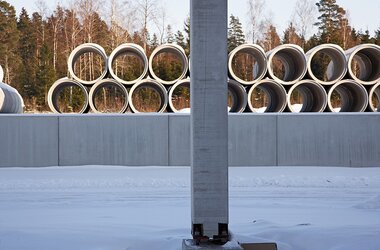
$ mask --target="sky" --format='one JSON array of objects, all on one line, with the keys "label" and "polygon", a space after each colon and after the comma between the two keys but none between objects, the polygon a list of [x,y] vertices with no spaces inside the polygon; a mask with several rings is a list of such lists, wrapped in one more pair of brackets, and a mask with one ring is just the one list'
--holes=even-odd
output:
[{"label": "sky", "polygon": [[[337,3],[347,11],[351,25],[358,30],[364,30],[368,29],[373,36],[374,31],[380,28],[380,1],[368,0],[337,0]],[[269,17],[277,28],[280,35],[288,25],[292,17],[292,14],[297,0],[265,0],[266,2],[264,11],[266,16]],[[189,13],[190,0],[157,0],[165,6],[167,14],[167,22],[172,24],[174,31],[183,29],[183,23]],[[247,12],[247,0],[229,0],[229,13],[239,17],[245,32],[246,30],[248,21],[246,20]],[[32,0],[9,0],[7,1],[16,7],[18,14],[23,6],[30,12],[37,11],[36,1]],[[70,0],[45,0],[48,7],[53,10],[57,3],[61,3],[64,7],[68,2]]]}]

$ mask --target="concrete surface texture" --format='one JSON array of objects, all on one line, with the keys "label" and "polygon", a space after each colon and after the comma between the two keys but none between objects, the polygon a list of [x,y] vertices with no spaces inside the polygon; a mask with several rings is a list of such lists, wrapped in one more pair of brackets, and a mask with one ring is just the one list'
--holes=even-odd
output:
[{"label": "concrete surface texture", "polygon": [[[227,101],[227,53],[227,25],[228,21],[227,6],[227,0],[191,0],[190,5],[191,29],[191,69],[192,75],[190,87],[191,91],[191,157],[191,176],[192,180],[191,191],[193,237],[202,236],[211,239],[221,235],[220,224],[228,225],[228,124]],[[226,225],[224,234],[228,236],[228,230]],[[200,225],[199,232],[194,225]]]},{"label": "concrete surface texture", "polygon": [[[18,115],[0,114],[0,167],[21,167],[101,165],[152,166],[190,166],[190,116],[186,114],[150,114],[112,115]],[[246,113],[229,115],[228,142],[229,166],[340,166],[363,167],[380,167],[380,134],[378,130],[380,122],[380,114],[376,113],[335,114],[331,113],[315,114],[256,114]]]}]

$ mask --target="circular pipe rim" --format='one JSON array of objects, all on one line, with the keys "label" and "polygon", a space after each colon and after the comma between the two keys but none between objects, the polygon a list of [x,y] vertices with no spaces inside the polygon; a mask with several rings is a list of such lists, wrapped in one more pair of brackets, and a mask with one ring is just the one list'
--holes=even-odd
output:
[{"label": "circular pipe rim", "polygon": [[24,102],[23,99],[17,90],[11,86],[7,84],[3,83],[0,82],[0,113],[9,113],[18,114],[23,113],[24,106]]},{"label": "circular pipe rim", "polygon": [[102,112],[97,109],[95,103],[95,96],[102,87],[113,85],[120,88],[123,93],[125,96],[125,101],[123,107],[117,112],[112,112],[115,113],[123,113],[127,110],[128,106],[128,92],[124,85],[121,83],[113,79],[103,79],[92,86],[89,93],[89,104],[91,109],[94,113],[103,114],[107,112]]},{"label": "circular pipe rim", "polygon": [[[86,85],[92,85],[101,80],[107,75],[108,69],[108,59],[105,51],[104,48],[97,44],[93,43],[86,43],[78,46],[70,53],[68,60],[68,70],[71,77],[78,82],[83,84]],[[96,79],[89,81],[83,80],[78,77],[75,73],[73,68],[77,59],[82,55],[90,52],[95,53],[102,57],[104,61],[104,69],[101,75]]]},{"label": "circular pipe rim", "polygon": [[[368,94],[366,88],[361,84],[356,82],[356,81],[349,79],[345,79],[347,80],[342,80],[338,82],[331,87],[328,92],[328,106],[327,106],[329,110],[330,111],[334,113],[345,112],[364,112],[366,109],[368,105],[369,101]],[[360,93],[356,93],[354,94],[359,94],[363,95],[361,96],[364,100],[359,110],[350,110],[346,111],[346,110],[341,111],[343,110],[336,111],[332,105],[331,100],[332,94],[335,89],[344,84],[349,84],[353,86],[359,90],[360,88]],[[356,98],[355,101],[359,101]],[[341,98],[343,98],[342,95]]]},{"label": "circular pipe rim", "polygon": [[[286,85],[290,85],[294,84],[302,79],[306,74],[307,73],[306,58],[305,54],[303,50],[300,46],[293,44],[284,44],[278,46],[270,51],[267,52],[267,69],[269,74],[272,79],[281,84]],[[272,66],[272,61],[276,54],[282,50],[290,50],[300,55],[300,57],[302,61],[302,67],[303,65],[302,73],[294,79],[289,81],[283,80],[279,78],[274,74]]]},{"label": "circular pipe rim", "polygon": [[[164,44],[159,46],[152,52],[152,53],[149,58],[149,70],[150,74],[153,78],[154,79],[162,84],[167,85],[172,85],[176,83],[178,81],[184,79],[188,71],[189,66],[189,62],[185,52],[183,48],[181,46],[174,44]],[[166,52],[170,52],[175,54],[178,55],[182,63],[183,68],[182,73],[179,77],[173,80],[169,81],[164,80],[158,77],[155,73],[153,69],[153,61],[156,55],[161,53],[165,53]]]},{"label": "circular pipe rim", "polygon": [[[380,72],[378,78],[370,81],[362,80],[357,77],[354,73],[351,67],[352,63],[353,60],[356,54],[363,50],[370,49],[376,50],[380,56],[380,46],[375,44],[362,44],[354,47],[350,49],[345,52],[347,59],[347,64],[348,72],[351,78],[357,82],[364,85],[373,85],[377,83],[380,79]],[[380,63],[380,57],[377,57],[379,61]]]},{"label": "circular pipe rim", "polygon": [[134,113],[143,113],[136,109],[133,103],[133,99],[132,98],[135,91],[139,88],[145,86],[151,87],[156,90],[159,94],[162,102],[161,105],[160,110],[159,110],[155,112],[146,112],[149,113],[163,113],[165,110],[168,104],[168,96],[167,91],[163,84],[153,79],[145,79],[133,85],[129,92],[128,98],[129,106]]},{"label": "circular pipe rim", "polygon": [[[252,85],[258,82],[264,78],[267,72],[267,58],[264,49],[260,46],[256,44],[242,44],[230,52],[228,60],[228,67],[229,73],[234,80],[242,84],[247,85]],[[264,69],[262,71],[261,69],[261,74],[255,79],[251,81],[246,81],[238,77],[234,72],[232,67],[232,63],[235,56],[238,52],[249,54],[256,57],[256,55],[260,55],[264,65],[263,64]],[[248,53],[243,51],[248,50],[254,51],[252,52],[254,53]]]},{"label": "circular pipe rim", "polygon": [[4,71],[1,65],[0,66],[0,82],[2,83],[4,79]]},{"label": "circular pipe rim", "polygon": [[[228,91],[235,93],[236,97],[234,101],[237,101],[237,104],[233,103],[234,104],[229,111],[231,113],[240,113],[244,112],[247,106],[248,102],[248,95],[245,88],[235,80],[229,79],[228,82]],[[237,106],[237,108],[235,111],[232,107]]]},{"label": "circular pipe rim", "polygon": [[66,87],[74,86],[78,86],[82,91],[84,93],[85,101],[85,102],[82,108],[79,112],[75,113],[81,114],[85,113],[88,110],[89,106],[89,97],[88,92],[84,85],[72,79],[66,77],[58,80],[51,86],[48,92],[48,105],[52,112],[59,114],[63,113],[56,107],[56,99],[55,99],[58,92],[62,89]]},{"label": "circular pipe rim", "polygon": [[[131,43],[125,43],[120,45],[115,49],[114,49],[108,59],[108,69],[111,76],[116,80],[126,85],[132,85],[143,79],[147,74],[149,66],[149,62],[144,50],[140,45]],[[119,56],[123,54],[128,52],[133,54],[136,55],[140,60],[141,58],[144,65],[144,69],[142,74],[137,78],[129,81],[122,79],[116,75],[113,69],[112,65],[115,59]]]},{"label": "circular pipe rim", "polygon": [[[372,102],[372,99],[375,94],[377,95],[378,101],[380,102],[380,81],[378,83],[371,87],[369,94],[369,106],[370,111],[375,112],[380,112],[380,103],[378,105],[378,107],[375,107]],[[377,94],[378,92],[379,94]]]},{"label": "circular pipe rim", "polygon": [[184,79],[179,81],[172,86],[171,86],[169,91],[168,94],[168,103],[171,110],[175,113],[179,113],[181,111],[177,109],[176,109],[172,101],[172,98],[174,90],[178,87],[182,85],[184,85],[190,89],[190,79]]},{"label": "circular pipe rim", "polygon": [[[302,80],[292,86],[291,87],[288,92],[287,97],[287,102],[288,108],[292,113],[313,112],[319,113],[324,111],[326,109],[327,105],[327,93],[324,87],[319,83],[313,80]],[[321,101],[322,105],[319,105],[319,107],[317,111],[300,111],[294,110],[294,109],[291,104],[291,96],[298,86],[303,86],[312,92],[313,92],[312,95],[316,93],[312,91],[319,90],[320,92],[316,94],[316,95],[321,96],[322,96],[323,100]],[[306,85],[310,85],[314,87],[314,89],[313,90],[309,87]],[[313,103],[313,107],[315,107],[315,103]],[[313,99],[316,96],[314,95],[313,95]],[[311,100],[306,100],[309,101]]]},{"label": "circular pipe rim", "polygon": [[[341,80],[342,80],[347,73],[347,59],[345,53],[345,52],[339,45],[333,44],[322,44],[313,48],[306,53],[307,67],[307,72],[312,79],[316,82],[323,85],[332,85]],[[311,67],[312,60],[315,55],[320,52],[322,52],[332,57],[335,51],[336,55],[334,56],[339,55],[340,59],[344,60],[343,65],[343,71],[340,72],[339,76],[335,79],[328,81],[324,81],[319,79],[315,76]],[[332,51],[331,53],[328,51]],[[326,51],[327,49],[327,52],[323,52]]]},{"label": "circular pipe rim", "polygon": [[[268,106],[267,108],[264,112],[264,113],[271,112],[275,112],[280,113],[284,111],[286,107],[287,103],[287,94],[285,88],[279,83],[271,79],[267,79],[264,79],[257,83],[251,86],[251,87],[248,93],[248,106],[251,111],[251,112],[258,113],[251,103],[251,96],[253,93],[254,89],[258,87],[263,84],[268,84],[274,86],[275,86],[280,93],[281,94],[282,104],[276,106],[280,106],[280,108],[274,111],[268,111]],[[277,98],[270,97],[270,99],[276,100]],[[267,94],[269,94],[267,90]]]}]

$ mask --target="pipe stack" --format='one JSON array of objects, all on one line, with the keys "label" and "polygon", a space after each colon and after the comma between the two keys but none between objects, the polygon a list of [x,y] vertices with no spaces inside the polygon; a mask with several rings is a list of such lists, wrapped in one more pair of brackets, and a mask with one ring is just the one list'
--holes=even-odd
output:
[{"label": "pipe stack", "polygon": [[[378,111],[380,98],[380,46],[372,44],[359,45],[346,51],[334,44],[324,44],[316,47],[305,53],[301,47],[291,44],[285,44],[266,52],[257,44],[244,44],[234,49],[229,55],[228,68],[230,78],[228,82],[228,104],[230,112],[252,112],[257,113],[274,112],[351,112]],[[189,61],[183,49],[179,45],[165,44],[157,47],[148,59],[142,47],[136,44],[126,43],[119,46],[108,56],[103,48],[97,44],[87,43],[79,46],[73,50],[68,59],[68,70],[70,77],[61,79],[54,83],[49,92],[48,98],[50,110],[57,113],[75,112],[80,113],[92,112],[97,113],[190,112],[190,68]],[[85,56],[89,56],[98,55],[93,65],[86,67],[98,67],[98,76],[92,75],[91,79],[82,78],[83,67],[77,65],[78,61]],[[106,107],[111,103],[118,103],[118,108]],[[62,99],[70,102],[69,106],[62,105]],[[170,73],[164,70],[169,67]]]},{"label": "pipe stack", "polygon": [[23,99],[19,93],[16,89],[8,85],[9,84],[2,83],[4,76],[4,72],[2,67],[0,65],[0,113],[13,113],[18,114],[23,113],[25,105]]}]

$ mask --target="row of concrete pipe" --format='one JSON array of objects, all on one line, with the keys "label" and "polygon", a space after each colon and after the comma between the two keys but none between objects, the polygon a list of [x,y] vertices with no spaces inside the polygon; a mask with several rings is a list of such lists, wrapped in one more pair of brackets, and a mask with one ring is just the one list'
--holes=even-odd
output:
[{"label": "row of concrete pipe", "polygon": [[0,113],[23,113],[25,105],[24,104],[23,99],[17,90],[7,84],[3,83],[4,73],[3,69],[0,65]]},{"label": "row of concrete pipe", "polygon": [[[323,44],[312,49],[305,54],[301,47],[291,44],[281,45],[266,53],[260,46],[253,44],[244,44],[233,50],[230,54],[228,63],[230,78],[228,86],[232,102],[231,112],[282,112],[286,110],[293,112],[321,112],[325,111],[338,112],[349,112],[378,111],[379,106],[371,101],[375,96],[380,100],[380,46],[369,44],[360,45],[346,51],[334,44]],[[179,45],[165,44],[155,49],[148,60],[142,48],[135,44],[124,44],[115,49],[108,58],[102,46],[94,44],[83,44],[76,48],[70,55],[68,62],[68,69],[71,77],[58,80],[50,89],[48,99],[51,110],[58,113],[60,112],[56,101],[59,91],[68,86],[77,86],[82,89],[85,96],[85,104],[80,113],[88,112],[89,108],[94,112],[99,112],[96,107],[94,96],[102,88],[106,86],[117,86],[125,96],[125,104],[119,112],[124,113],[129,106],[131,111],[136,113],[140,112],[134,106],[132,97],[137,89],[144,87],[153,88],[161,97],[161,106],[158,112],[170,111],[179,112],[173,105],[172,98],[174,90],[179,87],[190,87],[190,80],[187,76],[190,66],[184,50]],[[98,79],[91,81],[85,81],[76,76],[73,68],[76,61],[82,54],[91,52],[98,54],[103,58],[105,69]],[[165,52],[175,54],[182,63],[182,74],[176,79],[169,81],[158,78],[153,69],[153,58]],[[112,68],[114,61],[119,56],[125,54],[131,54],[139,58],[144,63],[144,70],[140,77],[130,81],[119,78]],[[255,59],[253,81],[245,81],[235,74],[233,67],[234,57],[239,54],[247,54]],[[312,63],[314,56],[319,53],[327,54],[331,60],[327,68],[327,80],[318,79],[313,72]],[[255,107],[252,103],[252,96],[257,89],[263,91],[269,98],[268,104],[264,109]],[[301,96],[303,101],[302,107],[291,105],[291,95],[296,89]],[[283,77],[278,77],[273,68],[273,62],[274,58],[281,61],[283,68]],[[341,96],[341,106],[338,110],[331,102],[334,90]],[[355,60],[355,67],[359,68],[358,73],[353,67],[353,60]]]}]

